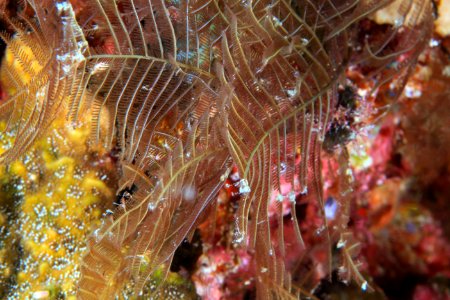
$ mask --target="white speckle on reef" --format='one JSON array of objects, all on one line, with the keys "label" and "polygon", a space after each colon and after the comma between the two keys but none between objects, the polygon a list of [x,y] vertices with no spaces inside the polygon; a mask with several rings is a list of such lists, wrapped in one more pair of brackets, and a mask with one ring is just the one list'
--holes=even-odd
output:
[{"label": "white speckle on reef", "polygon": [[300,193],[302,195],[306,195],[308,192],[308,187],[306,186],[304,186]]},{"label": "white speckle on reef", "polygon": [[296,196],[295,193],[292,191],[290,191],[288,197],[290,202],[295,204],[296,202],[296,198],[295,200]]},{"label": "white speckle on reef", "polygon": [[245,237],[245,234],[243,233],[238,229],[236,229],[234,233],[234,237],[233,242],[236,244],[240,244],[244,241]]},{"label": "white speckle on reef", "polygon": [[63,12],[67,11],[72,8],[71,7],[70,3],[66,1],[61,1],[63,2],[57,2],[56,5],[57,10],[60,15]]},{"label": "white speckle on reef", "polygon": [[190,202],[196,199],[197,191],[195,187],[196,186],[188,185],[184,187],[183,186],[182,195],[183,199],[186,201]]},{"label": "white speckle on reef", "polygon": [[397,28],[402,26],[404,22],[404,18],[402,17],[400,17],[394,20],[394,26],[397,27]]},{"label": "white speckle on reef", "polygon": [[48,299],[50,296],[50,292],[48,291],[37,291],[32,294],[32,299]]},{"label": "white speckle on reef", "polygon": [[241,179],[239,183],[239,192],[241,195],[245,195],[250,193],[251,192],[251,188],[249,187],[248,182],[246,179]]},{"label": "white speckle on reef", "polygon": [[285,197],[281,194],[278,194],[276,200],[279,202],[283,202],[284,198]]},{"label": "white speckle on reef", "polygon": [[94,67],[90,70],[91,75],[94,75],[101,72],[106,70],[109,66],[110,65],[104,62],[101,62],[94,65]]},{"label": "white speckle on reef", "polygon": [[336,213],[338,209],[338,205],[337,201],[333,198],[329,196],[325,203],[324,208],[325,212],[325,216],[328,220],[332,220],[336,217]]},{"label": "white speckle on reef", "polygon": [[297,95],[297,89],[287,89],[286,92],[288,96],[289,97],[293,97]]},{"label": "white speckle on reef", "polygon": [[362,292],[363,291],[367,291],[368,287],[368,285],[367,281],[364,281],[361,285]]},{"label": "white speckle on reef", "polygon": [[347,242],[348,241],[340,239],[338,242],[336,247],[339,249],[345,246]]},{"label": "white speckle on reef", "polygon": [[156,206],[156,204],[154,202],[150,202],[148,205],[148,209],[151,213],[152,212],[155,210]]},{"label": "white speckle on reef", "polygon": [[422,94],[422,92],[418,89],[413,86],[409,85],[406,85],[404,91],[406,97],[409,98],[419,98]]},{"label": "white speckle on reef", "polygon": [[282,22],[277,18],[278,17],[272,16],[272,20],[274,24],[275,28],[276,27],[282,26]]},{"label": "white speckle on reef", "polygon": [[431,47],[435,47],[439,46],[440,42],[440,40],[435,39],[431,39],[429,43],[430,48]]}]

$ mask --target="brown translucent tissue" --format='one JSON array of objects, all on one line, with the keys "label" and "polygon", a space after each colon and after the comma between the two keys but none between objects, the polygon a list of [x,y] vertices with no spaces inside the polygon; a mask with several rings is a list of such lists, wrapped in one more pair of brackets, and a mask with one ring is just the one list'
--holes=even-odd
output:
[{"label": "brown translucent tissue", "polygon": [[[193,0],[189,1],[137,0],[86,0],[76,14],[69,2],[26,0],[14,13],[4,9],[1,18],[8,28],[1,36],[32,79],[23,82],[12,69],[1,75],[14,92],[0,107],[0,113],[8,119],[8,127],[18,130],[14,146],[0,157],[3,162],[8,162],[25,152],[59,114],[66,114],[70,125],[88,117],[92,120],[91,143],[120,149],[121,178],[120,189],[133,186],[135,191],[130,199],[124,199],[118,208],[88,240],[88,250],[82,263],[78,296],[82,299],[113,299],[127,281],[133,279],[137,294],[156,270],[167,270],[175,251],[184,238],[189,238],[216,198],[230,167],[236,164],[241,176],[239,205],[236,212],[233,238],[236,245],[246,248],[254,257],[257,295],[260,299],[297,299],[301,291],[284,262],[285,244],[283,226],[272,233],[269,226],[268,208],[272,190],[280,190],[280,181],[290,182],[295,192],[315,201],[323,216],[323,240],[331,246],[342,234],[328,227],[323,208],[320,156],[323,138],[335,106],[337,87],[348,64],[363,64],[381,84],[392,80],[399,91],[418,55],[427,41],[431,26],[431,1],[399,0],[399,20],[376,39],[358,36],[358,23],[393,1],[320,0],[316,1],[249,1]],[[29,56],[22,55],[24,45],[30,48],[40,68],[29,68]],[[293,212],[296,240],[288,242],[303,245],[302,235]],[[363,281],[355,267],[356,280]],[[274,244],[271,235],[275,235],[278,242]]]}]

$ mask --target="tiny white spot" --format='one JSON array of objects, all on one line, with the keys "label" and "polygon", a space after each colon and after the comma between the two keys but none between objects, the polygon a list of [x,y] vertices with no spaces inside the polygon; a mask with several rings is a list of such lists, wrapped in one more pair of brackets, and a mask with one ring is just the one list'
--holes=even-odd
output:
[{"label": "tiny white spot", "polygon": [[240,182],[239,187],[240,185],[239,189],[239,193],[244,195],[250,193],[251,191],[250,186],[249,188],[248,181],[245,179],[241,179]]},{"label": "tiny white spot", "polygon": [[152,202],[151,201],[148,205],[148,210],[151,211],[151,212],[155,210],[156,206],[156,204]]},{"label": "tiny white spot", "polygon": [[300,193],[302,195],[306,195],[308,192],[308,187],[306,186],[304,186]]},{"label": "tiny white spot", "polygon": [[276,200],[279,202],[283,202],[284,198],[285,197],[281,194],[278,194]]},{"label": "tiny white spot", "polygon": [[295,203],[296,201],[295,197],[295,193],[291,191],[288,196],[289,197],[289,201],[292,203]]},{"label": "tiny white spot", "polygon": [[189,186],[185,186],[182,191],[182,195],[184,200],[189,202],[195,200],[197,193],[197,192],[194,186],[188,185]]},{"label": "tiny white spot", "polygon": [[336,247],[339,249],[345,246],[347,241],[345,240],[341,240],[341,238],[338,242]]},{"label": "tiny white spot", "polygon": [[48,299],[50,295],[49,291],[37,291],[33,293],[32,296],[33,299]]},{"label": "tiny white spot", "polygon": [[363,291],[367,291],[368,287],[368,285],[367,281],[364,281],[361,285],[362,292]]}]

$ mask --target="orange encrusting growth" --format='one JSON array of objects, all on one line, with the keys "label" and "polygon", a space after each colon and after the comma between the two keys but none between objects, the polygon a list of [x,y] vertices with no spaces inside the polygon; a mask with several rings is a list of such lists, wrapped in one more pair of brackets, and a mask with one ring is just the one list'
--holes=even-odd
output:
[{"label": "orange encrusting growth", "polygon": [[[9,287],[9,297],[24,299],[46,294],[53,297],[59,295],[69,299],[75,299],[76,287],[79,277],[79,262],[86,245],[86,238],[94,227],[99,226],[101,214],[112,203],[107,203],[115,193],[111,185],[110,175],[107,169],[114,167],[99,163],[107,157],[105,151],[93,152],[88,150],[87,138],[89,131],[88,123],[77,127],[71,127],[62,119],[58,119],[52,126],[48,135],[40,139],[36,143],[25,155],[14,161],[8,167],[2,166],[2,181],[12,182],[17,193],[16,198],[20,203],[16,209],[17,217],[9,222],[7,234],[16,237],[23,252],[19,259],[17,270],[9,268],[9,273],[15,273],[15,284]],[[6,134],[2,135],[0,142],[0,152],[11,146]],[[0,249],[0,264],[3,268],[4,261],[13,251],[6,249]],[[5,130],[5,123],[1,122],[0,129]]]}]

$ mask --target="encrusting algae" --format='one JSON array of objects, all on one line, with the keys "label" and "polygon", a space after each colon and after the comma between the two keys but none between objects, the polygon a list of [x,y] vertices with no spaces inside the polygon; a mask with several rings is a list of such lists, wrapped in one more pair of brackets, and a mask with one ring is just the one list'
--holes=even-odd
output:
[{"label": "encrusting algae", "polygon": [[[9,288],[10,292],[7,296],[19,299],[32,298],[49,298],[63,296],[67,299],[76,295],[76,283],[79,277],[78,263],[83,253],[86,237],[94,227],[99,225],[101,215],[107,205],[106,201],[114,195],[112,187],[106,184],[111,175],[113,162],[103,158],[106,154],[99,151],[93,152],[88,151],[87,139],[89,130],[86,125],[74,128],[66,125],[64,120],[58,120],[53,125],[49,135],[40,139],[30,151],[25,155],[8,166],[2,166],[2,184],[13,184],[14,211],[15,217],[3,222],[9,235],[14,236],[21,253],[18,257],[15,279]],[[1,270],[10,270],[2,273],[2,281],[12,274],[11,265],[8,259],[11,252],[6,241],[1,250]],[[0,141],[2,152],[9,146],[11,137],[2,134]],[[0,125],[2,131],[6,128],[3,121]]]}]

